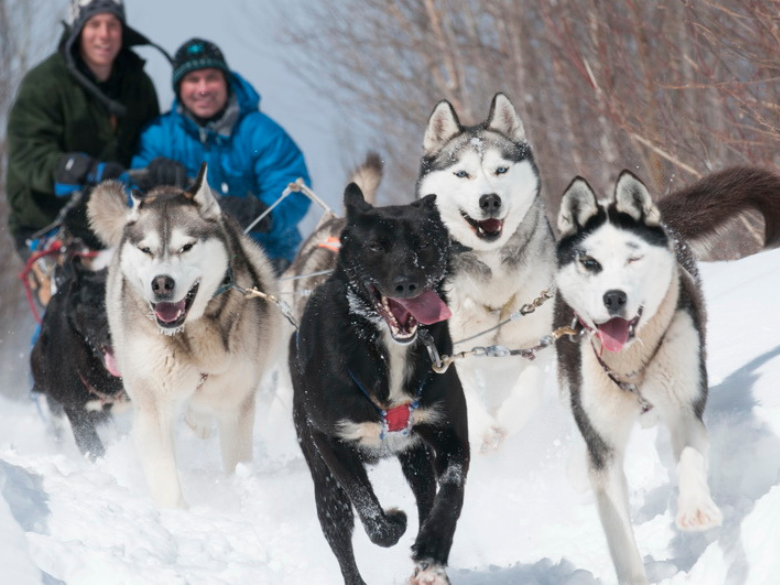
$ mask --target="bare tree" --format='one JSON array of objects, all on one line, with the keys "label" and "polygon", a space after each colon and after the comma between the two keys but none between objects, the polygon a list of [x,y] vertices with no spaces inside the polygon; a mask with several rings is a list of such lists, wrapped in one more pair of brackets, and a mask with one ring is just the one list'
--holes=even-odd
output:
[{"label": "bare tree", "polygon": [[[600,190],[608,189],[622,168],[634,170],[659,196],[712,170],[739,163],[777,168],[780,127],[777,80],[780,56],[780,0],[660,0],[656,2],[585,0],[559,0],[539,3],[508,0],[323,0],[301,12],[289,11],[283,39],[292,45],[289,61],[322,96],[342,105],[349,114],[349,126],[371,134],[388,158],[391,178],[402,193],[410,193],[419,162],[420,146],[428,114],[441,98],[452,102],[465,124],[484,120],[492,94],[502,90],[512,98],[525,123],[541,169],[546,197],[554,213],[563,189],[575,174],[581,174]],[[737,256],[755,249],[761,234],[756,218],[738,225],[733,244],[723,255]]]},{"label": "bare tree", "polygon": [[0,391],[8,390],[4,387],[26,380],[27,363],[25,358],[30,338],[30,312],[26,307],[22,286],[18,277],[22,265],[14,249],[12,239],[8,231],[8,205],[6,192],[7,144],[6,131],[9,113],[20,81],[35,60],[40,58],[45,50],[52,51],[58,42],[55,20],[61,9],[60,3],[49,0],[0,0],[0,369],[3,373]]}]

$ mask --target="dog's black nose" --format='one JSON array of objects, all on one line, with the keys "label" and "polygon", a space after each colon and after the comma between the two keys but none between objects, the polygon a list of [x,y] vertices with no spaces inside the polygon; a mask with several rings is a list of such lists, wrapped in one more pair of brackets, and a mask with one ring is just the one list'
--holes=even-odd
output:
[{"label": "dog's black nose", "polygon": [[604,304],[611,315],[616,315],[621,313],[627,301],[627,294],[620,290],[609,290],[604,294],[603,299]]},{"label": "dog's black nose", "polygon": [[157,275],[152,282],[152,292],[160,299],[166,299],[172,297],[175,286],[175,282],[169,275]]},{"label": "dog's black nose", "polygon": [[422,289],[419,282],[406,276],[399,276],[394,279],[393,284],[394,296],[397,298],[407,298],[416,296]]},{"label": "dog's black nose", "polygon": [[502,202],[500,197],[496,194],[487,194],[481,196],[479,202],[480,207],[484,212],[489,213],[494,212],[500,209]]}]

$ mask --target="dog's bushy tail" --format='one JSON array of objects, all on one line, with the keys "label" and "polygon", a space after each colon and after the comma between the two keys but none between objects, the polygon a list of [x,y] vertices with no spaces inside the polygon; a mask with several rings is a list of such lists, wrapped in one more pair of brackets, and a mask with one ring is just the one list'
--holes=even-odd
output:
[{"label": "dog's bushy tail", "polygon": [[708,248],[714,245],[713,240],[727,221],[752,208],[763,216],[765,227],[764,248],[771,248],[780,245],[780,176],[764,169],[749,167],[733,167],[710,175],[687,187],[673,193],[659,201],[658,205],[664,222],[697,248]]},{"label": "dog's bushy tail", "polygon": [[114,181],[106,181],[96,186],[91,193],[87,208],[88,216],[91,228],[104,244],[109,247],[114,247],[120,242],[130,209],[127,204],[127,196],[121,183]]},{"label": "dog's bushy tail", "polygon": [[352,171],[348,182],[353,182],[357,184],[363,193],[365,201],[375,206],[376,200],[376,194],[382,178],[383,170],[383,163],[378,153],[371,151],[367,155],[364,161]]}]

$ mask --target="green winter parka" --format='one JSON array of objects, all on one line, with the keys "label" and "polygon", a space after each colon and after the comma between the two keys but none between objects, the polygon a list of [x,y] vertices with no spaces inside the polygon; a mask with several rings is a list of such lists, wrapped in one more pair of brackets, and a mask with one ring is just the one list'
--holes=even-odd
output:
[{"label": "green winter parka", "polygon": [[111,98],[126,107],[126,115],[117,118],[69,72],[64,55],[60,50],[28,72],[20,85],[16,99],[9,115],[7,138],[8,142],[7,195],[10,209],[9,226],[13,235],[27,235],[52,223],[67,199],[54,196],[54,175],[61,157],[67,153],[80,152],[105,162],[116,162],[125,167],[129,167],[143,126],[159,115],[157,95],[151,80],[143,70],[145,61],[129,49],[123,48],[117,56],[110,79],[105,83],[112,88]]}]

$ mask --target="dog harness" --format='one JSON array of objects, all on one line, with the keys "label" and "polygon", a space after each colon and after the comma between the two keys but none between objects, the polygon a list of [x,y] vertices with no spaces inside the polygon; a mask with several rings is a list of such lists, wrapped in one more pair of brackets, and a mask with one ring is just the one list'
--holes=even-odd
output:
[{"label": "dog harness", "polygon": [[389,409],[384,409],[379,406],[360,382],[351,370],[346,369],[351,378],[366,397],[381,417],[381,427],[380,440],[384,440],[386,436],[395,433],[405,436],[410,434],[412,426],[412,412],[419,407],[419,401],[424,385],[427,380],[427,373],[420,382],[414,400],[394,407]]}]

